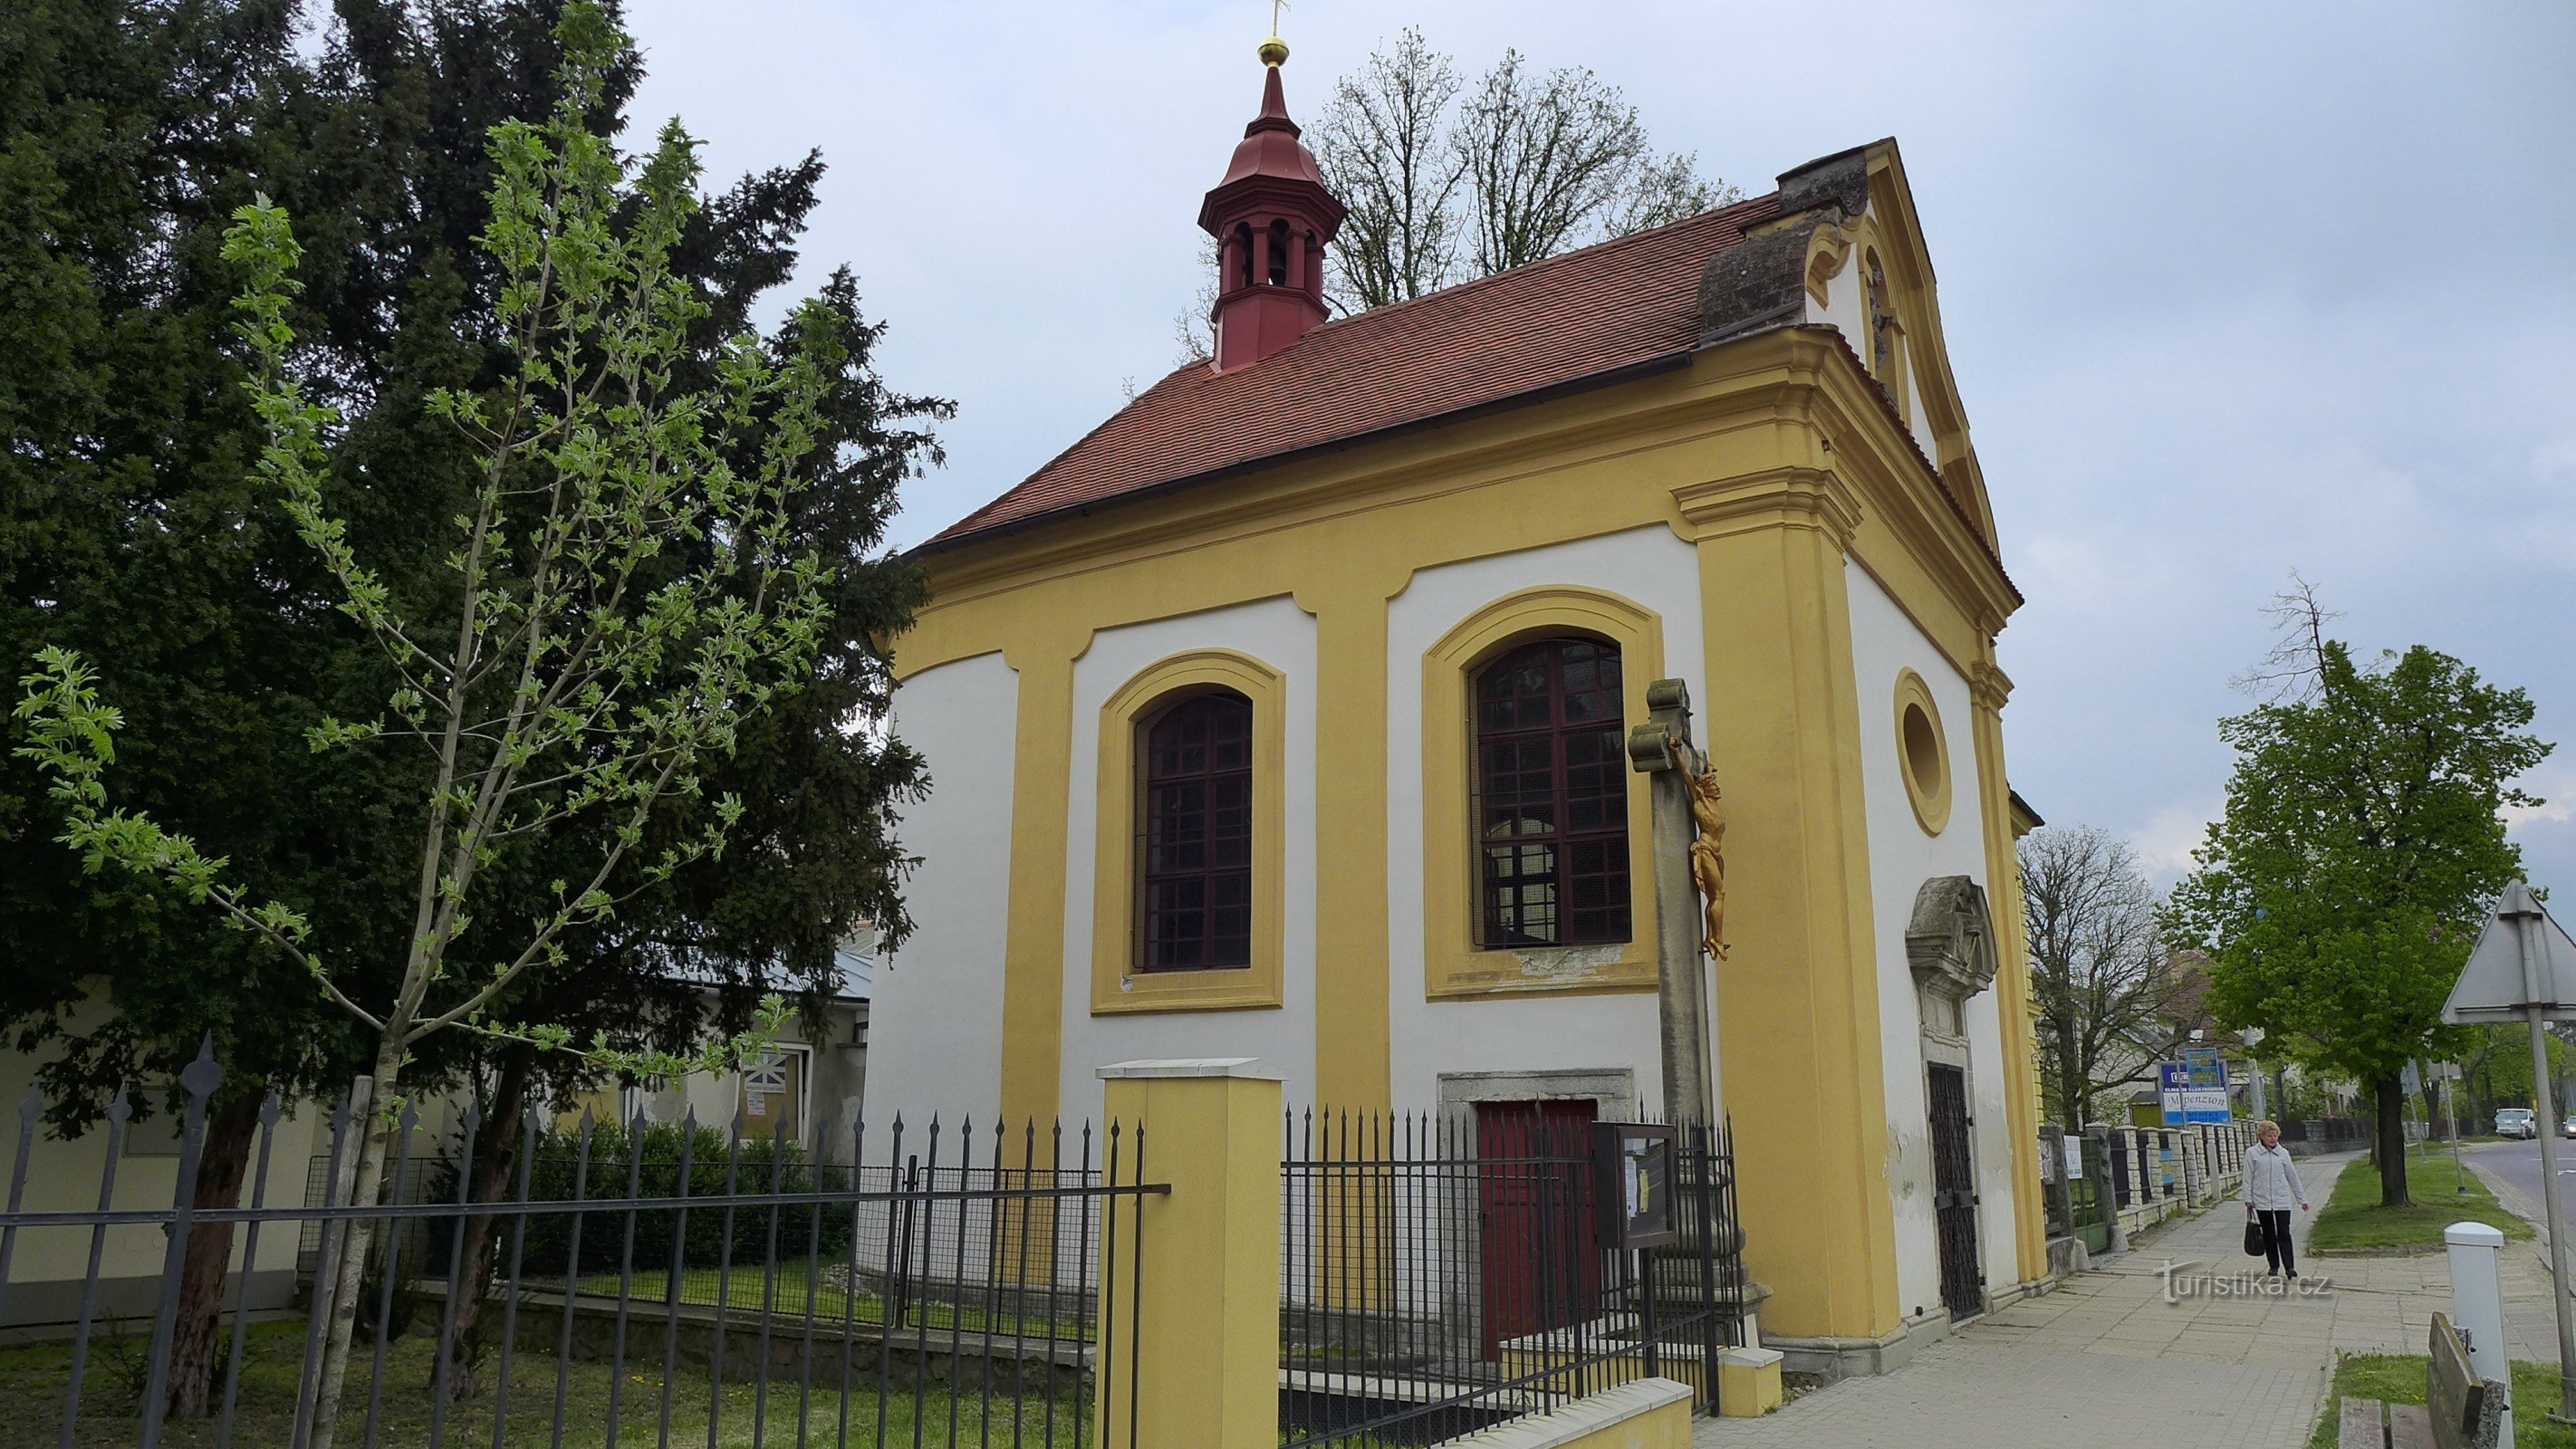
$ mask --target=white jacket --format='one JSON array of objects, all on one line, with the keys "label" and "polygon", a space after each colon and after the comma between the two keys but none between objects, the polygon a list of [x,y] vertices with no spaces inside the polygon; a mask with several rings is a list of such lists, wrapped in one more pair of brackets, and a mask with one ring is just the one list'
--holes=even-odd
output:
[{"label": "white jacket", "polygon": [[2267,1211],[2286,1211],[2295,1206],[2304,1210],[2309,1204],[2290,1155],[2285,1148],[2258,1145],[2246,1150],[2243,1163],[2243,1200],[2252,1208]]}]

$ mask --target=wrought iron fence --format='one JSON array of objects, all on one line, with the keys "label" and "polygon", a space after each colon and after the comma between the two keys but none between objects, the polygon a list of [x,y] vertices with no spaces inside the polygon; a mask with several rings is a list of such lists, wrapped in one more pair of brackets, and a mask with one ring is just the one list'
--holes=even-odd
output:
[{"label": "wrought iron fence", "polygon": [[2039,1132],[2038,1155],[2048,1237],[2074,1237],[2084,1242],[2089,1252],[2106,1251],[2110,1238],[2111,1197],[2118,1175],[2117,1158],[2106,1151],[2105,1141],[2087,1133],[2070,1133],[2055,1124],[2042,1124]]},{"label": "wrought iron fence", "polygon": [[[470,1109],[439,1134],[409,1105],[390,1121],[382,1199],[270,1190],[281,1105],[266,1102],[243,1207],[196,1205],[207,1105],[222,1075],[204,1057],[187,1071],[176,1188],[166,1204],[129,1205],[116,1188],[130,1106],[122,1093],[111,1108],[95,1209],[34,1211],[25,1206],[42,1102],[26,1100],[0,1235],[0,1314],[25,1245],[50,1235],[52,1255],[85,1237],[86,1271],[62,1334],[0,1354],[0,1399],[49,1409],[60,1445],[400,1445],[652,1442],[1070,1446],[1134,1432],[1132,1392],[1097,1379],[1097,1348],[1137,1313],[1136,1202],[1168,1189],[1146,1181],[1144,1128],[944,1126],[848,1129],[848,1164],[809,1163],[784,1137],[590,1120],[559,1134],[531,1115],[498,1192],[472,1190],[483,1123]],[[102,1306],[102,1264],[111,1235],[163,1234],[147,1346]],[[284,1315],[256,1311],[248,1288],[263,1232],[318,1230],[295,1301]],[[181,1321],[189,1244],[207,1242],[218,1263],[238,1227],[238,1264]],[[367,1124],[344,1105],[331,1116],[324,1185],[347,1184]],[[354,1319],[343,1389],[322,1391],[333,1303]],[[367,1235],[363,1281],[334,1284],[347,1232]],[[204,1417],[173,1420],[168,1408],[194,1373]]]},{"label": "wrought iron fence", "polygon": [[1675,1131],[1673,1245],[1636,1254],[1602,1247],[1592,1121],[1539,1103],[1462,1115],[1289,1115],[1283,1153],[1282,1449],[1328,1444],[1436,1444],[1643,1376],[1689,1381],[1713,1410],[1720,1351],[1742,1343],[1746,1291],[1727,1129],[1685,1125]]}]

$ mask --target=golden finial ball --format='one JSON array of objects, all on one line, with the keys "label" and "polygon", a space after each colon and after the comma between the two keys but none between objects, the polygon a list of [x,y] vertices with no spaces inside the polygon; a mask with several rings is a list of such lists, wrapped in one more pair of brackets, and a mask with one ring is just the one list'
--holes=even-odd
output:
[{"label": "golden finial ball", "polygon": [[1261,42],[1257,50],[1257,55],[1265,66],[1276,67],[1283,65],[1289,54],[1289,48],[1282,38],[1274,35]]}]

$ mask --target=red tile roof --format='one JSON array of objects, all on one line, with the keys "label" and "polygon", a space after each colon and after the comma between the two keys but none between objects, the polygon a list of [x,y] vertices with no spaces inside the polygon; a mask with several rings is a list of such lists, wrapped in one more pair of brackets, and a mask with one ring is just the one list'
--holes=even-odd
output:
[{"label": "red tile roof", "polygon": [[1091,507],[1209,473],[1491,403],[1691,351],[1700,341],[1699,289],[1705,264],[1780,211],[1777,192],[1408,301],[1333,321],[1258,364],[1221,374],[1198,362],[1171,374],[1017,486],[930,540],[929,551],[1035,519]]}]

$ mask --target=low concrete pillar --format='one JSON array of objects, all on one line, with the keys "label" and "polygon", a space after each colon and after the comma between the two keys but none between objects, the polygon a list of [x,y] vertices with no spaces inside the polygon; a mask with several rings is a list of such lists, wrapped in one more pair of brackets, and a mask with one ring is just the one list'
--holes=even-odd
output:
[{"label": "low concrete pillar", "polygon": [[[1102,1396],[1095,1442],[1147,1449],[1276,1449],[1278,1421],[1281,1084],[1279,1075],[1251,1058],[1130,1061],[1100,1068],[1109,1120],[1143,1140],[1143,1182],[1170,1184],[1169,1194],[1119,1202],[1121,1244],[1102,1243],[1103,1258],[1115,1251],[1121,1278],[1133,1268],[1134,1297],[1127,1302],[1126,1284],[1101,1275],[1104,1316],[1117,1315],[1100,1348],[1098,1383],[1118,1386]],[[1129,1211],[1142,1213],[1129,1234]],[[1135,1414],[1133,1434],[1122,1420]]]},{"label": "low concrete pillar", "polygon": [[1779,1408],[1783,1401],[1782,1364],[1785,1356],[1778,1350],[1758,1348],[1729,1348],[1719,1354],[1717,1393],[1719,1412],[1722,1417],[1759,1417]]}]

